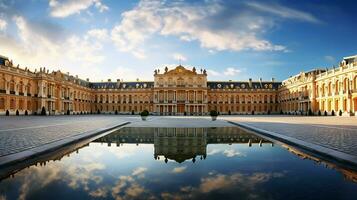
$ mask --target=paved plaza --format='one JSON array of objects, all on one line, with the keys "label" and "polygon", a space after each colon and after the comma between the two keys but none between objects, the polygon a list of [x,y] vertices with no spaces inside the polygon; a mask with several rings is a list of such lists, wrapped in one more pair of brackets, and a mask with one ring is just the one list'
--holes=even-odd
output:
[{"label": "paved plaza", "polygon": [[310,144],[316,145],[316,149],[320,146],[326,148],[325,151],[330,149],[347,154],[350,160],[353,159],[357,163],[357,117],[315,117],[293,116],[224,116],[220,118],[243,125],[247,125],[250,127],[272,132],[275,136],[274,132],[279,137],[286,136],[287,140],[296,139],[301,141],[305,144],[303,145]]},{"label": "paved plaza", "polygon": [[13,155],[17,160],[19,156],[33,154],[30,152],[24,154],[23,152],[29,151],[34,151],[34,149],[46,150],[46,149],[58,144],[62,144],[65,142],[80,138],[103,130],[112,128],[124,123],[137,121],[138,117],[124,117],[126,118],[111,116],[106,116],[102,115],[96,116],[91,116],[14,116],[6,117],[4,116],[0,117],[0,162],[8,159],[9,156]]},{"label": "paved plaza", "polygon": [[353,156],[351,158],[357,158],[357,118],[353,117],[312,117],[290,116],[220,116],[219,120],[212,122],[209,117],[198,117],[150,116],[147,121],[141,121],[140,116],[108,115],[89,115],[81,116],[25,116],[19,117],[14,116],[6,117],[4,116],[0,117],[0,160],[6,157],[17,154],[21,156],[22,152],[37,148],[51,144],[55,144],[59,141],[65,142],[74,137],[78,138],[86,136],[86,133],[94,133],[107,128],[108,129],[130,122],[127,126],[132,127],[213,127],[236,126],[227,122],[229,121],[243,125],[247,125],[257,129],[269,131],[276,134],[280,137],[292,138],[302,141],[306,144],[313,144],[317,147],[322,147]]}]

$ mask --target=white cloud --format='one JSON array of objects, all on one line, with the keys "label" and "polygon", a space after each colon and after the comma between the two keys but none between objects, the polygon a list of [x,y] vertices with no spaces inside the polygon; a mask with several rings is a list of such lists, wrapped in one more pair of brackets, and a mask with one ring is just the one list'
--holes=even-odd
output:
[{"label": "white cloud", "polygon": [[7,22],[3,19],[0,18],[0,31],[5,31],[6,27],[7,27]]},{"label": "white cloud", "polygon": [[309,13],[297,10],[283,6],[275,4],[267,4],[263,3],[253,2],[249,1],[251,2],[247,2],[247,6],[248,5],[258,10],[276,15],[280,17],[294,19],[305,21],[313,23],[321,23],[321,21],[311,14]]},{"label": "white cloud", "polygon": [[[156,16],[152,9],[148,8],[148,9],[144,8],[141,8],[132,10],[122,13],[122,21],[112,29],[111,36],[113,41],[119,50],[125,52],[130,52],[136,57],[141,59],[146,58],[144,51],[140,47],[144,42],[152,34],[158,31],[161,26],[160,19]],[[140,7],[141,3],[140,2],[139,7]]]},{"label": "white cloud", "polygon": [[54,17],[64,18],[74,14],[79,14],[80,12],[85,10],[92,6],[96,7],[99,11],[99,12],[103,12],[109,9],[108,6],[104,5],[101,1],[102,0],[78,0],[74,1],[70,0],[49,0],[50,12],[51,16]]},{"label": "white cloud", "polygon": [[105,57],[100,53],[103,47],[103,46],[96,38],[90,37],[86,34],[84,36],[72,35],[66,35],[64,34],[60,36],[46,27],[42,27],[38,24],[34,24],[28,21],[23,16],[14,16],[12,22],[15,28],[15,34],[0,34],[0,41],[1,45],[0,54],[6,55],[12,59],[22,67],[27,67],[32,70],[42,67],[52,70],[56,70],[60,69],[65,72],[71,72],[72,75],[81,74],[81,78],[96,78],[100,72],[100,67],[96,65],[103,61]]},{"label": "white cloud", "polygon": [[258,16],[251,13],[239,13],[228,19],[217,20],[217,16],[221,15],[228,9],[217,1],[206,1],[204,5],[181,2],[171,3],[147,0],[143,0],[133,9],[122,13],[122,20],[113,29],[111,33],[112,39],[120,51],[129,52],[140,58],[145,58],[144,42],[155,34],[167,36],[176,36],[185,41],[198,41],[203,48],[220,51],[225,50],[229,50],[238,51],[248,49],[260,51],[264,50],[275,51],[280,51],[285,50],[284,46],[273,44],[269,41],[259,37],[266,29],[272,26],[272,21],[261,16]]},{"label": "white cloud", "polygon": [[187,61],[187,57],[182,54],[178,53],[174,53],[172,56],[174,60],[181,61]]},{"label": "white cloud", "polygon": [[185,171],[187,167],[185,166],[181,167],[175,167],[172,171],[172,173],[181,173]]},{"label": "white cloud", "polygon": [[107,29],[92,29],[88,31],[87,34],[89,36],[95,38],[99,40],[107,40],[109,38],[108,31]]},{"label": "white cloud", "polygon": [[225,69],[222,72],[210,69],[207,70],[207,71],[209,75],[218,77],[223,76],[235,76],[241,73],[243,71],[240,69],[238,69],[234,67],[229,67]]},{"label": "white cloud", "polygon": [[209,75],[214,76],[221,76],[221,73],[217,71],[209,69],[207,71]]},{"label": "white cloud", "polygon": [[223,73],[224,75],[229,76],[234,76],[242,72],[240,71],[242,70],[231,67],[228,67],[230,68],[226,68],[226,69]]},{"label": "white cloud", "polygon": [[244,157],[245,155],[238,151],[236,151],[233,149],[227,149],[225,150],[224,150],[223,154],[227,157],[236,157],[234,156]]}]

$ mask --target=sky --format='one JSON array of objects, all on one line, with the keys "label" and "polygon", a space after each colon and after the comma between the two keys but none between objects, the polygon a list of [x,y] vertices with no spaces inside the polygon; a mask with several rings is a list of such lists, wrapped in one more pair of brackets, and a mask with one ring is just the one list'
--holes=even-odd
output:
[{"label": "sky", "polygon": [[208,73],[208,80],[257,80],[261,78],[268,81],[273,77],[277,80],[281,81],[302,71],[337,66],[344,56],[357,55],[357,18],[355,9],[357,2],[344,0],[339,1],[305,0],[294,1],[282,0],[208,0],[196,1],[118,0],[0,0],[0,55],[8,57],[23,68],[37,69],[44,67],[50,70],[59,70],[84,79],[88,78],[92,81],[101,81],[121,79],[125,81],[142,80],[153,81],[153,70],[164,69],[167,65],[170,69],[180,64],[189,68],[206,69]]}]

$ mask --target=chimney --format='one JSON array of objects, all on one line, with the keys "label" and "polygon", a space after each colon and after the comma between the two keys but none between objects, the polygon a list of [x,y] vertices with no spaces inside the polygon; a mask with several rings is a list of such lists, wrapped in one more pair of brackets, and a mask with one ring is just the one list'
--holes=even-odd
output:
[{"label": "chimney", "polygon": [[275,78],[272,77],[271,82],[275,82]]},{"label": "chimney", "polygon": [[117,79],[117,82],[120,82],[120,79]]},{"label": "chimney", "polygon": [[86,78],[86,81],[89,82],[89,78]]},{"label": "chimney", "polygon": [[111,79],[108,79],[108,82],[111,82]]},{"label": "chimney", "polygon": [[262,82],[262,78],[259,78],[259,81]]}]

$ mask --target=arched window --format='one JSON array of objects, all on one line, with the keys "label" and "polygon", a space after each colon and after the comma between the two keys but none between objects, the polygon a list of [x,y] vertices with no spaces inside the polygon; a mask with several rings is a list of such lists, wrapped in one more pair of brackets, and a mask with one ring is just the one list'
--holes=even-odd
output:
[{"label": "arched window", "polygon": [[15,99],[11,99],[10,102],[10,109],[15,109],[16,107],[16,103]]},{"label": "arched window", "polygon": [[339,92],[339,83],[338,79],[335,83],[335,94],[338,94]]},{"label": "arched window", "polygon": [[10,82],[10,91],[15,91],[15,84],[13,80]]},{"label": "arched window", "polygon": [[344,91],[342,92],[346,93],[349,88],[349,83],[348,78],[345,78],[343,82],[343,89]]},{"label": "arched window", "polygon": [[5,108],[5,99],[4,98],[0,98],[0,110],[6,109]]},{"label": "arched window", "polygon": [[1,78],[0,79],[0,90],[4,90],[5,92],[5,79]]}]

